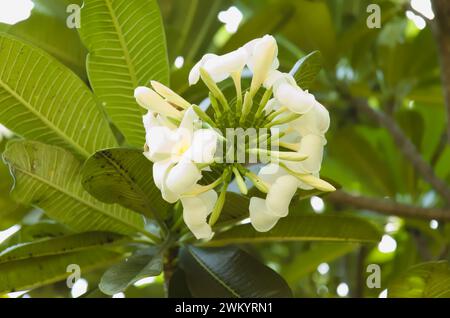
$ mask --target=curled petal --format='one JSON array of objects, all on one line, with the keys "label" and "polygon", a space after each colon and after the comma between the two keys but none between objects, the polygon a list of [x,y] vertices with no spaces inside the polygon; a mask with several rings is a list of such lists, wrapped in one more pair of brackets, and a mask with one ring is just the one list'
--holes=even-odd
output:
[{"label": "curled petal", "polygon": [[299,147],[300,147],[299,153],[307,156],[307,159],[298,164],[302,167],[302,171],[310,173],[318,173],[320,170],[323,157],[323,150],[325,142],[325,138],[317,135],[310,134],[305,136],[301,139]]},{"label": "curled petal", "polygon": [[323,135],[328,131],[330,124],[330,118],[328,110],[322,105],[316,101],[310,111],[306,113],[298,119],[290,123],[291,127],[297,131],[300,135],[304,136],[308,134],[312,134]]},{"label": "curled petal", "polygon": [[288,215],[290,203],[298,187],[299,183],[298,179],[295,177],[290,175],[286,175],[277,179],[270,189],[267,195],[266,202],[268,212],[273,214],[279,217],[284,217]]},{"label": "curled petal", "polygon": [[259,232],[266,232],[273,228],[280,218],[269,212],[266,205],[266,201],[263,199],[255,197],[252,197],[250,200],[249,210],[250,214],[250,218],[252,226]]},{"label": "curled petal", "polygon": [[207,224],[207,217],[212,211],[217,200],[217,193],[213,190],[211,190],[194,197],[182,197],[181,200],[183,207],[183,218],[185,223],[197,239],[208,239],[212,238],[213,234],[211,227]]},{"label": "curled petal", "polygon": [[269,72],[269,74],[264,83],[263,86],[267,89],[274,88],[272,89],[276,90],[280,84],[286,83],[295,86],[296,82],[292,75],[288,73],[283,73],[277,70],[273,70]]},{"label": "curled petal", "polygon": [[213,54],[207,54],[202,57],[202,58],[191,70],[189,74],[189,84],[192,85],[197,84],[200,78],[200,68],[204,67],[205,63],[209,60],[215,57],[217,57],[217,55]]},{"label": "curled petal", "polygon": [[146,142],[149,149],[145,154],[148,159],[154,162],[164,160],[176,154],[176,147],[179,143],[180,139],[176,132],[164,126],[159,126],[148,129],[146,133]]},{"label": "curled petal", "polygon": [[297,114],[304,114],[310,111],[316,101],[313,95],[303,90],[299,87],[284,83],[283,82],[274,92],[275,98],[279,101],[282,106],[286,106],[289,110]]},{"label": "curled petal", "polygon": [[202,177],[201,172],[197,166],[193,162],[189,161],[181,161],[172,168],[168,173],[167,178],[165,182],[167,189],[176,194],[180,195],[190,190]]},{"label": "curled petal", "polygon": [[282,168],[279,165],[271,163],[261,168],[259,172],[258,173],[258,177],[259,177],[265,182],[270,185],[273,185],[277,180],[279,178],[287,174],[287,172]]},{"label": "curled petal", "polygon": [[209,163],[213,161],[215,153],[216,153],[218,137],[216,131],[209,129],[201,129],[194,132],[194,134],[191,146],[185,156],[191,160],[196,163]]},{"label": "curled petal", "polygon": [[238,73],[238,74],[242,71],[248,60],[248,55],[245,49],[241,48],[237,50],[226,54],[221,56],[216,56],[206,61],[203,67],[208,73],[216,83],[218,83],[230,77],[234,73]]}]

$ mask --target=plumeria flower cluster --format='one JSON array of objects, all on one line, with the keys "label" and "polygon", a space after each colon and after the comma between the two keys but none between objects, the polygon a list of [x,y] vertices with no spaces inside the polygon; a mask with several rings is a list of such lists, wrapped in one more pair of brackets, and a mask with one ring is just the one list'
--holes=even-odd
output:
[{"label": "plumeria flower cluster", "polygon": [[[196,85],[201,79],[208,89],[211,111],[206,112],[196,105],[190,103],[167,87],[155,81],[150,82],[152,87],[139,87],[134,91],[137,102],[149,111],[143,118],[146,135],[145,156],[153,162],[153,175],[155,184],[161,191],[163,198],[169,203],[182,202],[184,222],[197,239],[211,239],[214,233],[212,228],[219,218],[225,202],[227,191],[231,182],[235,182],[243,195],[248,195],[248,186],[251,182],[266,198],[251,196],[249,208],[251,224],[258,231],[265,232],[273,228],[279,219],[288,215],[290,203],[299,189],[309,190],[316,189],[327,192],[336,190],[333,186],[319,177],[325,143],[325,135],[330,125],[329,112],[311,94],[298,86],[293,76],[279,71],[278,48],[274,37],[267,35],[249,42],[239,49],[224,55],[206,54],[192,69],[189,75],[189,85]],[[233,138],[232,149],[223,146],[224,134],[231,128],[244,130],[252,128],[259,132],[251,141],[244,138],[243,145],[235,145]],[[232,79],[237,94],[234,99],[227,98],[217,84]],[[246,158],[255,154],[258,162],[241,161],[230,155],[237,153],[237,148],[245,150]],[[246,68],[252,73],[251,82],[246,90],[242,89],[242,74]],[[211,173],[211,169],[221,172],[211,184],[203,182],[205,173]],[[250,167],[260,167],[256,174]],[[261,147],[262,142],[271,149]]]}]

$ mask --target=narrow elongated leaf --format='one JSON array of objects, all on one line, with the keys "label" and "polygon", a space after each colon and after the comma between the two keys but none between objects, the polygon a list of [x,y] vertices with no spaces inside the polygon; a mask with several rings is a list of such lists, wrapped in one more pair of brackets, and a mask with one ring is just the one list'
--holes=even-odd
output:
[{"label": "narrow elongated leaf", "polygon": [[78,160],[68,152],[60,148],[36,142],[26,141],[15,141],[8,144],[4,157],[15,177],[16,182],[12,194],[18,201],[42,208],[48,216],[64,224],[77,231],[107,231],[125,234],[132,234],[138,231],[143,231],[144,224],[143,217],[131,211],[115,205],[108,205],[94,199],[81,186],[81,166]]},{"label": "narrow elongated leaf", "polygon": [[162,273],[163,265],[163,260],[158,248],[157,247],[139,251],[135,254],[107,270],[101,280],[99,287],[102,292],[108,295],[112,295],[124,291],[131,285],[141,279],[147,277],[156,276]]},{"label": "narrow elongated leaf", "polygon": [[292,75],[293,75],[297,83],[301,88],[305,90],[309,88],[316,78],[322,67],[322,54],[318,51],[314,51],[303,57],[295,64],[290,73]]},{"label": "narrow elongated leaf", "polygon": [[281,276],[245,252],[235,247],[215,248],[199,248],[188,246],[181,251],[181,267],[185,270],[190,291],[194,297],[243,297],[247,298],[264,297],[291,297],[292,295],[288,286]]},{"label": "narrow elongated leaf", "polygon": [[380,234],[376,228],[370,223],[362,218],[338,216],[305,215],[303,216],[291,216],[281,219],[273,229],[264,233],[258,232],[249,224],[239,225],[227,231],[218,234],[210,241],[202,244],[210,246],[219,246],[236,243],[252,243],[276,241],[308,241],[353,242],[378,242],[380,238]]},{"label": "narrow elongated leaf", "polygon": [[43,256],[58,255],[74,252],[115,243],[125,238],[121,235],[104,232],[85,232],[83,233],[75,234],[48,239],[16,245],[0,252],[0,264],[2,263],[30,258],[34,258]]},{"label": "narrow elongated leaf", "polygon": [[425,263],[414,266],[408,270],[402,275],[394,281],[388,289],[388,296],[394,298],[450,298],[450,267],[447,261],[441,261],[439,262],[433,262]]},{"label": "narrow elongated leaf", "polygon": [[59,281],[67,278],[73,272],[67,271],[68,265],[75,264],[79,266],[83,274],[89,273],[90,271],[104,267],[117,261],[122,255],[117,253],[99,249],[92,251],[87,251],[71,253],[63,255],[47,256],[16,261],[0,264],[0,295],[12,291],[32,289]]},{"label": "narrow elongated leaf", "polygon": [[39,49],[30,46],[20,41],[5,35],[0,35],[0,122],[16,133],[28,139],[35,140],[64,147],[86,157],[98,149],[115,146],[116,142],[102,111],[90,91],[83,82],[64,66]]},{"label": "narrow elongated leaf", "polygon": [[81,26],[79,33],[89,52],[87,63],[89,80],[95,93],[103,103],[112,120],[124,135],[128,143],[137,146],[142,146],[144,142],[144,132],[141,118],[143,109],[138,106],[134,98],[134,89],[139,86],[148,85],[150,80],[155,80],[167,84],[169,79],[165,36],[159,9],[156,0],[131,1],[127,0],[85,0],[81,15]]},{"label": "narrow elongated leaf", "polygon": [[142,153],[143,150],[120,148],[99,151],[88,159],[83,167],[82,174],[83,175],[82,182],[85,189],[96,198],[101,201],[108,203],[117,203],[141,213],[149,217],[158,217],[165,214],[169,206],[167,202],[162,199],[161,192],[155,185],[153,179],[152,164]]}]

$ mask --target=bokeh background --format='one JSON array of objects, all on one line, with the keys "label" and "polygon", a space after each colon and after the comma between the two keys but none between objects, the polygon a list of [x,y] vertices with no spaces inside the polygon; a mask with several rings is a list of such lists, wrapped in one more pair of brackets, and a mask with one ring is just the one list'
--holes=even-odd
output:
[{"label": "bokeh background", "polygon": [[[379,244],[362,246],[344,243],[275,243],[245,247],[282,275],[292,288],[296,297],[387,297],[390,287],[399,283],[409,268],[419,263],[449,259],[450,227],[445,221],[450,220],[449,193],[450,154],[447,118],[446,87],[445,74],[450,74],[449,17],[445,12],[450,6],[443,1],[434,1],[441,8],[433,10],[429,0],[380,1],[352,0],[159,0],[165,24],[171,67],[171,87],[192,103],[200,103],[206,97],[201,89],[187,87],[187,73],[205,52],[226,53],[263,34],[273,34],[279,42],[281,69],[288,72],[300,58],[316,50],[320,51],[322,69],[313,85],[309,88],[330,111],[332,126],[327,136],[328,142],[321,175],[340,184],[340,190],[336,194],[300,201],[294,213],[343,214],[357,215],[372,221],[384,234]],[[10,33],[46,50],[69,67],[87,82],[85,67],[86,50],[81,43],[76,30],[66,28],[67,4],[83,2],[74,0],[1,0],[0,5],[0,31]],[[0,165],[0,244],[42,215],[40,211],[31,211],[12,202],[8,194],[12,181],[6,166]],[[40,288],[28,293],[12,293],[9,297],[79,297],[96,284],[103,272],[99,271],[82,278],[70,293],[63,283]],[[164,297],[162,277],[141,280],[120,297]],[[435,263],[419,269],[439,280],[450,289],[450,270]],[[378,264],[381,269],[381,288],[367,288],[368,264]],[[368,7],[373,2],[381,9],[381,28],[368,28],[367,21],[369,16]],[[0,124],[0,139],[3,147],[11,133]],[[414,291],[414,286],[404,293]]]}]

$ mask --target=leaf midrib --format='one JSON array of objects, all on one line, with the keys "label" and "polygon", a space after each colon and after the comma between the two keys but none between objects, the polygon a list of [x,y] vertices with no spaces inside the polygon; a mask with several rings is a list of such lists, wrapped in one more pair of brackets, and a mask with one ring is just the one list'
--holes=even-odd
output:
[{"label": "leaf midrib", "polygon": [[132,63],[129,51],[122,33],[123,33],[122,29],[116,15],[112,6],[111,0],[105,0],[105,3],[107,7],[111,17],[114,27],[116,30],[117,36],[120,44],[124,53],[124,58],[127,65],[132,82],[133,87],[137,87],[139,84],[136,74],[135,75],[136,72]]},{"label": "leaf midrib", "polygon": [[82,155],[87,158],[90,154],[87,150],[83,148],[62,131],[45,117],[41,114],[39,112],[35,111],[31,104],[14,91],[11,87],[0,78],[0,85],[10,94],[15,98],[31,112],[49,127],[53,131],[57,133],[64,140],[69,144]]},{"label": "leaf midrib", "polygon": [[240,294],[232,288],[229,286],[217,275],[204,263],[202,261],[190,248],[187,248],[188,251],[201,267],[217,281],[218,281],[220,285],[221,285],[232,294],[238,298],[241,298]]},{"label": "leaf midrib", "polygon": [[99,212],[107,217],[117,221],[128,227],[129,227],[139,232],[143,232],[143,229],[138,227],[133,224],[129,223],[122,219],[116,217],[88,202],[77,196],[72,194],[64,189],[55,184],[50,182],[43,178],[35,174],[31,173],[24,169],[15,166],[14,169],[39,181],[60,192],[69,197],[94,210]]}]

